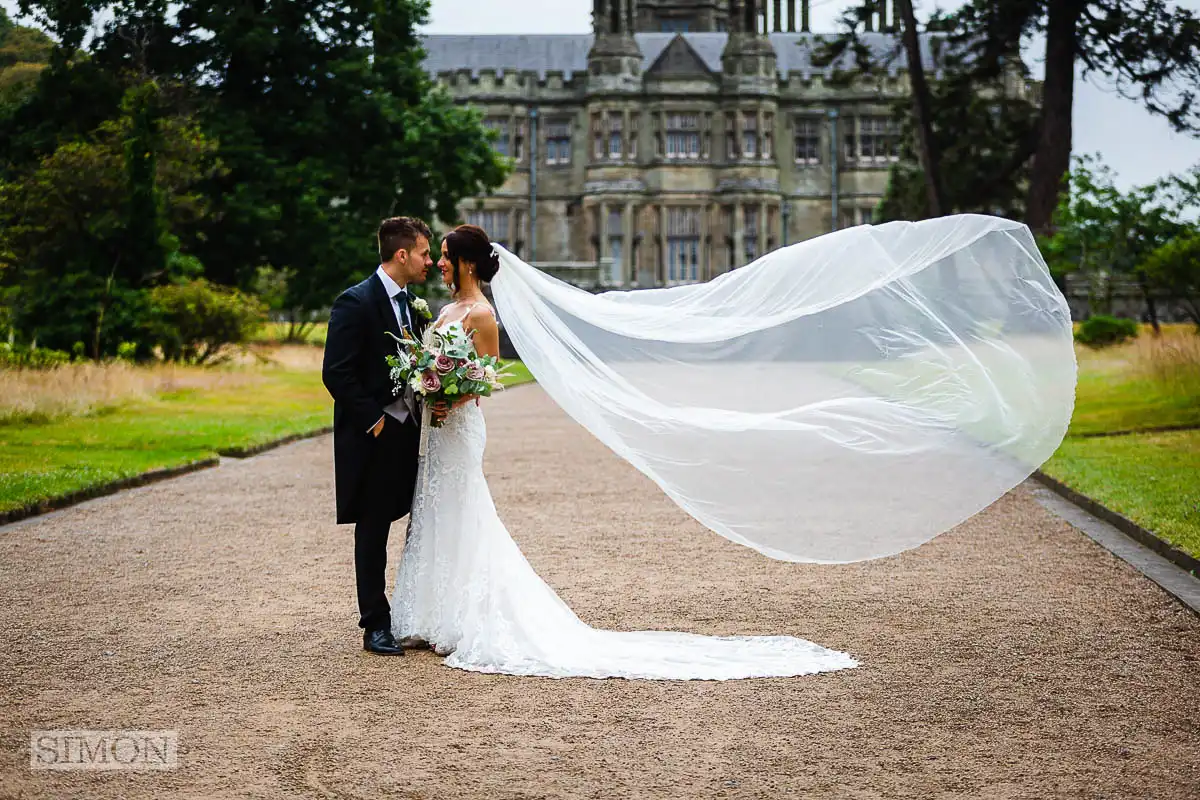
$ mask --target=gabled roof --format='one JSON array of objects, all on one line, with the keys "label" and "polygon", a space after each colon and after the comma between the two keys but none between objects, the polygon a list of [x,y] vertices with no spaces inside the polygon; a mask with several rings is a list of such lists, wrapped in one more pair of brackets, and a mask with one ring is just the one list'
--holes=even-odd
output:
[{"label": "gabled roof", "polygon": [[[592,34],[520,35],[498,34],[494,35],[428,35],[424,37],[426,69],[433,74],[467,69],[476,78],[481,71],[502,71],[534,72],[542,80],[548,72],[562,72],[568,77],[575,73],[587,73],[587,57],[593,42]],[[727,33],[639,33],[634,35],[643,55],[643,71],[649,71],[677,37],[682,37],[693,52],[713,74],[722,72],[721,56],[728,38]],[[806,78],[814,74],[827,74],[831,69],[812,67],[812,51],[826,35],[806,33],[773,33],[768,36],[777,54],[777,66],[781,77],[797,71]],[[875,60],[892,72],[904,69],[906,59],[895,34],[866,33],[860,35],[861,40],[871,51]],[[931,71],[935,67],[930,45],[938,36],[926,34],[921,37],[924,66]],[[853,68],[853,58],[846,53],[836,66],[841,69]]]},{"label": "gabled roof", "polygon": [[710,77],[713,71],[703,59],[681,34],[677,33],[645,72],[645,76],[666,77]]}]

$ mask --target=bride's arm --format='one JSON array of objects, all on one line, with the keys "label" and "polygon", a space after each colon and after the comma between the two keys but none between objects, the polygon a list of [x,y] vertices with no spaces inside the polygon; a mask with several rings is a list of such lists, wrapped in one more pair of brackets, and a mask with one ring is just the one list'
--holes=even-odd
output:
[{"label": "bride's arm", "polygon": [[498,325],[491,309],[485,306],[481,306],[471,311],[467,319],[476,351],[483,356],[499,357],[499,338]]},{"label": "bride's arm", "polygon": [[[482,356],[488,356],[499,357],[499,338],[498,325],[490,308],[481,306],[470,312],[464,322],[469,325],[469,329],[476,352]],[[455,408],[468,402],[476,401],[480,398],[476,395],[467,395],[454,403]]]}]

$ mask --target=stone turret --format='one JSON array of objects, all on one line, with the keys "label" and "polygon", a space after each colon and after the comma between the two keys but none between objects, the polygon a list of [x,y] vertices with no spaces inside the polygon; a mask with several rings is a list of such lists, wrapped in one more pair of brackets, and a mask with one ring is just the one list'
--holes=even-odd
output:
[{"label": "stone turret", "polygon": [[593,25],[595,36],[594,43],[588,55],[589,78],[588,93],[627,92],[639,90],[643,56],[634,37],[636,17],[636,0],[594,0]]},{"label": "stone turret", "polygon": [[728,41],[722,56],[724,92],[738,95],[772,95],[778,92],[776,54],[766,34],[766,17],[763,6],[764,0],[730,0],[730,28]]}]

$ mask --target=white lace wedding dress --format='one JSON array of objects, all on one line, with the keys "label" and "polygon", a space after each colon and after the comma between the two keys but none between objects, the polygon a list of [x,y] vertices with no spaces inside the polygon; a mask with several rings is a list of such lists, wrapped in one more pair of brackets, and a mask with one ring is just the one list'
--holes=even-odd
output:
[{"label": "white lace wedding dress", "polygon": [[478,672],[533,676],[656,679],[725,679],[803,675],[858,666],[852,657],[791,636],[709,636],[663,631],[626,632],[594,629],[582,622],[530,566],[498,516],[482,469],[486,435],[483,412],[474,402],[453,410],[443,427],[431,429],[419,473],[410,534],[400,563],[393,604],[393,632],[398,640],[415,636],[449,653],[445,665]]}]

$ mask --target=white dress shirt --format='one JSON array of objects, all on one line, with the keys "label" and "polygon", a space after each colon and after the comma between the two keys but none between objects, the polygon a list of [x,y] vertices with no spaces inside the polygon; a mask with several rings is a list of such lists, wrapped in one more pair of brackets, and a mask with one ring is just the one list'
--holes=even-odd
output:
[{"label": "white dress shirt", "polygon": [[[396,283],[380,264],[376,273],[379,277],[386,291],[399,328],[403,332],[410,329],[410,325],[406,321],[406,315],[411,315],[411,311],[406,298],[403,307],[398,297],[402,292],[406,292],[406,288]],[[402,396],[384,408],[385,415],[393,418],[402,423],[407,420],[411,413]],[[369,434],[379,423],[379,420],[368,430]]]},{"label": "white dress shirt", "polygon": [[401,301],[396,297],[403,292],[407,292],[406,288],[397,284],[385,270],[381,264],[377,270],[377,274],[381,280],[391,303],[399,328],[403,331],[410,327],[406,322],[406,316],[410,310],[406,302],[402,308]]}]

